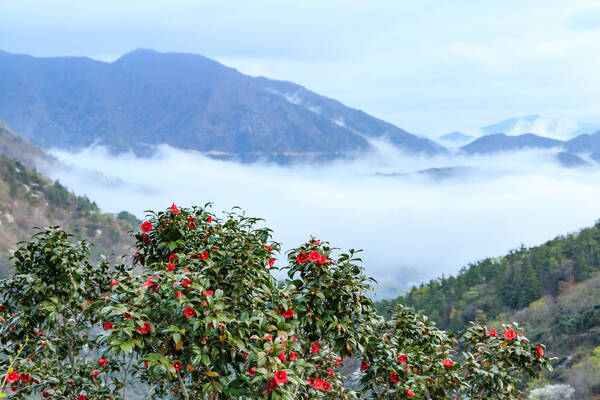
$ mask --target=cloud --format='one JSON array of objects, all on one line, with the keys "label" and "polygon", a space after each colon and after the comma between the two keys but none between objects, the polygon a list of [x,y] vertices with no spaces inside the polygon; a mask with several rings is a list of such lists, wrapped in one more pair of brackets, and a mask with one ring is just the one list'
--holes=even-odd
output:
[{"label": "cloud", "polygon": [[582,12],[578,12],[570,15],[567,21],[567,26],[572,29],[579,30],[593,30],[600,29],[600,11],[588,11]]},{"label": "cloud", "polygon": [[[384,283],[408,284],[439,276],[456,273],[462,266],[488,256],[499,256],[521,244],[536,245],[561,234],[593,224],[600,214],[600,170],[569,170],[558,167],[552,160],[553,152],[533,151],[484,157],[463,158],[458,156],[432,159],[408,157],[378,142],[381,151],[357,160],[318,165],[283,167],[266,163],[244,164],[214,160],[165,146],[152,158],[140,159],[130,154],[111,155],[101,148],[92,148],[76,153],[53,151],[68,167],[51,170],[47,173],[79,194],[85,194],[107,212],[128,210],[141,217],[145,210],[166,208],[173,202],[182,206],[200,205],[212,200],[216,211],[225,211],[236,205],[246,209],[249,215],[265,218],[268,226],[274,228],[275,240],[283,242],[285,250],[294,247],[313,235],[343,249],[364,248],[363,257],[368,273]],[[433,167],[444,167],[454,165],[464,166],[455,178],[439,180],[415,171]]]}]

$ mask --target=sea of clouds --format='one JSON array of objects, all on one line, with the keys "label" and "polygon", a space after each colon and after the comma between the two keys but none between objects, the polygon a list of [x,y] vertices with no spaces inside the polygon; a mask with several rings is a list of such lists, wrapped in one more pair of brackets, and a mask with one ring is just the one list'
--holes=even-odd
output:
[{"label": "sea of clouds", "polygon": [[[172,202],[184,207],[212,202],[217,215],[239,205],[251,216],[263,217],[274,232],[274,239],[282,243],[284,249],[292,248],[314,236],[343,249],[364,248],[363,259],[367,272],[384,285],[409,285],[440,276],[454,274],[467,264],[489,256],[499,256],[521,245],[532,246],[592,224],[600,217],[600,168],[572,169],[562,168],[554,162],[552,151],[532,151],[476,157],[456,155],[433,158],[408,157],[382,142],[375,143],[377,150],[356,160],[318,163],[286,167],[264,162],[248,164],[216,160],[163,145],[152,158],[139,158],[129,153],[114,155],[101,147],[92,147],[75,153],[57,150],[51,152],[64,164],[46,173],[80,195],[86,195],[107,212],[130,211],[142,219],[145,210],[168,208]],[[430,168],[441,168],[459,166],[454,176],[442,178],[435,174],[414,172]]]}]

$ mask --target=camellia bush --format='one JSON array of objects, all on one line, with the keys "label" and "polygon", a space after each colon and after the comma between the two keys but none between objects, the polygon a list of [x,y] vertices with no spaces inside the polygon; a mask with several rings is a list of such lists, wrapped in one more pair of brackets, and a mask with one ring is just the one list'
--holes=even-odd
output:
[{"label": "camellia bush", "polygon": [[[74,242],[56,227],[39,233],[15,253],[15,276],[0,283],[0,340],[7,396],[25,399],[33,396],[73,399],[130,399],[132,385],[148,387],[148,399],[354,399],[358,398],[389,399],[519,399],[519,381],[551,367],[541,344],[531,344],[515,324],[495,331],[481,324],[470,325],[457,339],[409,309],[399,306],[389,322],[378,316],[369,295],[372,279],[366,277],[355,250],[340,254],[327,243],[313,238],[281,257],[279,243],[273,241],[270,229],[259,227],[263,222],[235,210],[219,220],[206,206],[180,209],[174,204],[165,211],[150,213],[135,236],[136,247],[127,264],[110,266],[105,262],[93,268],[88,262],[87,244]],[[352,387],[341,373],[344,362],[360,362],[360,383]],[[289,277],[283,281],[275,278],[272,271],[281,271],[277,275]]]}]

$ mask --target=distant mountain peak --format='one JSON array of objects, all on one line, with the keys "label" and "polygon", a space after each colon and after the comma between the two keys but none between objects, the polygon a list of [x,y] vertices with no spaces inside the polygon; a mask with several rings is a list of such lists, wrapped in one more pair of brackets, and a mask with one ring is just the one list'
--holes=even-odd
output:
[{"label": "distant mountain peak", "polygon": [[588,123],[566,118],[551,118],[536,114],[519,117],[509,118],[499,122],[480,128],[482,133],[486,135],[498,133],[505,133],[508,135],[517,135],[525,133],[533,133],[537,135],[563,140],[567,140],[585,133],[592,133],[600,129],[600,124]]},{"label": "distant mountain peak", "polygon": [[473,139],[474,137],[470,135],[467,135],[461,132],[457,131],[453,131],[453,132],[448,133],[439,137],[439,139],[446,141],[457,143],[465,143]]},{"label": "distant mountain peak", "polygon": [[468,154],[489,154],[499,152],[517,151],[527,148],[544,148],[544,149],[563,146],[564,142],[559,140],[544,137],[530,133],[523,134],[515,136],[510,136],[503,133],[497,133],[495,134],[485,135],[462,147],[461,150]]}]

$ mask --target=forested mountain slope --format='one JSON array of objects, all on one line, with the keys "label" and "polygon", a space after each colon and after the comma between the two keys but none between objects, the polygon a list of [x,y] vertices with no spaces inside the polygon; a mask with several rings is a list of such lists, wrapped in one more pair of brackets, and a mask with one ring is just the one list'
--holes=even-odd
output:
[{"label": "forested mountain slope", "polygon": [[574,233],[558,237],[542,245],[530,248],[521,247],[500,258],[488,258],[464,267],[457,276],[432,280],[412,289],[409,293],[396,299],[378,302],[378,309],[383,313],[390,304],[401,303],[412,307],[436,321],[440,327],[458,330],[469,320],[486,320],[492,329],[501,322],[513,320],[530,325],[529,332],[531,338],[546,343],[551,354],[559,357],[556,371],[548,377],[553,381],[567,381],[576,387],[580,396],[600,395],[600,316],[600,222],[593,226]]},{"label": "forested mountain slope", "polygon": [[0,276],[6,276],[9,271],[8,258],[16,248],[17,242],[28,238],[35,231],[33,227],[52,226],[58,225],[79,239],[92,239],[96,246],[91,249],[94,256],[104,255],[119,257],[127,252],[132,242],[127,232],[135,228],[131,221],[136,218],[127,213],[120,214],[120,218],[101,213],[96,204],[84,197],[77,196],[71,193],[58,182],[51,182],[40,174],[26,167],[19,162],[0,155]]}]

